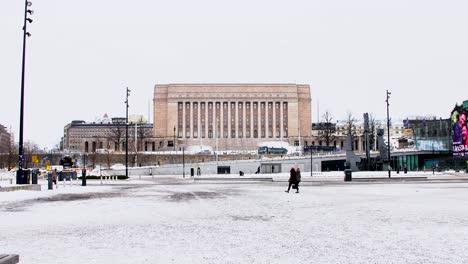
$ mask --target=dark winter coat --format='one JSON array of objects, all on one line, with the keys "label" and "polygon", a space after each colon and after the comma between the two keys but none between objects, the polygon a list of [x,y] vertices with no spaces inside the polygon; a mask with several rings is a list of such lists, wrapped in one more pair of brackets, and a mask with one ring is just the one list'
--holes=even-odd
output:
[{"label": "dark winter coat", "polygon": [[296,172],[294,168],[293,167],[290,171],[290,177],[288,181],[293,184],[297,183],[296,176]]},{"label": "dark winter coat", "polygon": [[299,169],[297,172],[296,170],[296,181],[298,184],[301,180],[301,173]]}]

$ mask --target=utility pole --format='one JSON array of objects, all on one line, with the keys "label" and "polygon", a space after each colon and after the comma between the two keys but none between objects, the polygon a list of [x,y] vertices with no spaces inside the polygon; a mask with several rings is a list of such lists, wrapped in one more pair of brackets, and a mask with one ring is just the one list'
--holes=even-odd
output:
[{"label": "utility pole", "polygon": [[128,86],[126,89],[126,102],[125,100],[126,108],[126,132],[125,149],[125,158],[126,174],[127,179],[128,177],[128,124],[129,126],[128,119],[128,114],[129,102],[128,98],[131,90],[128,89]]},{"label": "utility pole", "polygon": [[17,184],[21,182],[22,184],[23,172],[23,156],[24,152],[23,145],[23,133],[24,127],[23,129],[24,117],[24,91],[25,81],[26,47],[26,37],[30,37],[31,35],[27,30],[28,23],[32,23],[34,21],[27,15],[31,15],[35,12],[31,9],[27,9],[33,4],[31,2],[26,0],[25,3],[24,15],[23,36],[22,64],[21,90],[20,101],[20,115],[19,138],[19,142],[18,163],[17,180]]},{"label": "utility pole", "polygon": [[387,143],[388,159],[388,177],[391,178],[391,165],[390,146],[390,126],[389,107],[389,102],[390,94],[391,94],[387,89],[386,91],[386,95],[387,113],[387,139],[388,145]]}]

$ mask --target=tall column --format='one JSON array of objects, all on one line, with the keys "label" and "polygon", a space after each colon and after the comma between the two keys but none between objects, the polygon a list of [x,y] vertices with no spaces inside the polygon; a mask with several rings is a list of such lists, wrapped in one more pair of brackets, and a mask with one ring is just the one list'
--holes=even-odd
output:
[{"label": "tall column", "polygon": [[231,109],[232,112],[234,112],[234,116],[233,114],[234,120],[234,129],[232,130],[235,130],[234,138],[238,138],[238,132],[239,134],[238,127],[238,121],[239,117],[238,112],[239,112],[238,105],[238,101],[235,101],[234,104],[234,109]]},{"label": "tall column", "polygon": [[216,130],[217,129],[219,129],[219,138],[222,138],[223,136],[224,131],[223,122],[224,111],[223,106],[223,102],[219,102],[219,121],[218,119],[219,125],[217,124],[216,119],[216,111],[215,114],[215,126],[217,126]]},{"label": "tall column", "polygon": [[228,132],[227,137],[230,138],[231,138],[231,129],[232,131],[231,122],[231,117],[232,113],[231,108],[231,103],[229,100],[227,103],[227,109],[228,113],[227,118],[228,116],[228,122],[227,126],[228,128]]},{"label": "tall column", "polygon": [[[247,110],[246,107],[246,101],[242,101],[243,106],[242,111],[243,109],[242,115],[243,113],[243,121],[242,125],[243,129],[242,134],[243,135],[242,138],[246,138],[246,133],[247,129],[246,128],[247,124],[246,115]],[[250,108],[249,106],[249,110],[250,112]],[[250,118],[249,119],[250,121]]]},{"label": "tall column", "polygon": [[280,103],[279,108],[280,115],[279,113],[280,121],[279,119],[280,123],[280,132],[279,130],[280,134],[280,139],[282,140],[284,135],[283,134],[284,129],[283,122],[283,105],[281,104],[283,104],[280,100],[279,105]]},{"label": "tall column", "polygon": [[265,124],[266,138],[269,138],[269,111],[270,111],[268,107],[269,104],[267,100],[265,103]]},{"label": "tall column", "polygon": [[189,109],[190,107],[190,117],[189,115],[190,121],[190,138],[194,138],[193,127],[194,129],[193,123],[194,125],[193,118],[193,111],[194,113],[193,105],[193,101],[190,101],[189,104],[190,104]]},{"label": "tall column", "polygon": [[272,129],[272,134],[273,138],[276,138],[276,111],[277,111],[276,107],[276,103],[274,100],[272,103],[272,124],[273,122]]},{"label": "tall column", "polygon": [[205,101],[204,104],[205,109],[203,110],[205,110],[205,114],[204,118],[205,122],[205,129],[204,127],[205,133],[205,138],[208,138],[208,127],[209,129],[208,122],[208,101]]},{"label": "tall column", "polygon": [[261,138],[261,101],[257,101],[257,134],[258,138]]},{"label": "tall column", "polygon": [[253,101],[250,101],[250,138],[254,138],[254,129],[253,116],[254,110],[253,105]]},{"label": "tall column", "polygon": [[182,138],[185,138],[186,132],[186,128],[187,130],[186,125],[186,101],[182,101]]}]

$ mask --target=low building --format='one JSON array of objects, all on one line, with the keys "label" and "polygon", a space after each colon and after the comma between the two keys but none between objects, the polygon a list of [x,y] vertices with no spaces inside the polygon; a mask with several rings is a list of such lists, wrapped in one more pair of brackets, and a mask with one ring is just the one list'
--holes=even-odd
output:
[{"label": "low building", "polygon": [[[126,141],[126,131],[125,118],[104,118],[96,122],[86,122],[82,120],[75,120],[68,124],[64,127],[63,148],[71,152],[87,153],[112,151],[119,152],[125,151]],[[136,148],[139,151],[154,151],[158,148],[153,137],[153,125],[148,123],[129,122],[128,133],[128,139],[129,151],[135,151]]]},{"label": "low building", "polygon": [[11,145],[13,141],[12,138],[12,134],[7,131],[7,128],[2,125],[0,125],[0,153],[8,153],[11,148]]}]

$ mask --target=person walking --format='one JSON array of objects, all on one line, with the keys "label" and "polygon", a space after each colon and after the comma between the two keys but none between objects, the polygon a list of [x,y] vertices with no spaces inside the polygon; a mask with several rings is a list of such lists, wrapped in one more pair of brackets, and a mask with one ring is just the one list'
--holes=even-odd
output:
[{"label": "person walking", "polygon": [[296,170],[296,188],[297,186],[296,190],[297,189],[296,193],[299,193],[299,184],[301,180],[301,174],[299,166]]},{"label": "person walking", "polygon": [[56,189],[58,187],[57,182],[57,169],[54,169],[52,172],[52,182],[56,185]]},{"label": "person walking", "polygon": [[292,185],[295,184],[296,184],[296,171],[293,166],[290,171],[290,177],[288,181],[289,183],[288,188],[285,192],[289,193],[289,191]]}]

